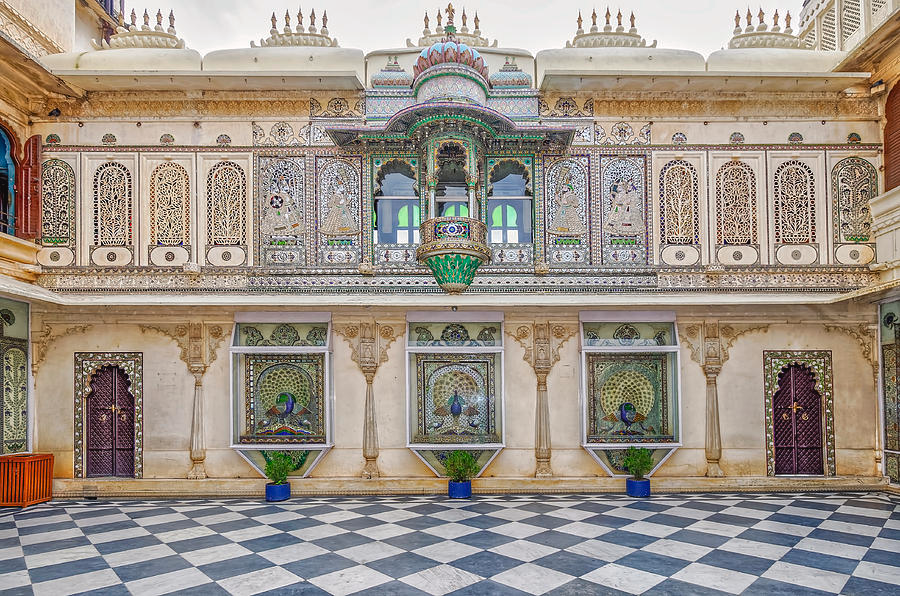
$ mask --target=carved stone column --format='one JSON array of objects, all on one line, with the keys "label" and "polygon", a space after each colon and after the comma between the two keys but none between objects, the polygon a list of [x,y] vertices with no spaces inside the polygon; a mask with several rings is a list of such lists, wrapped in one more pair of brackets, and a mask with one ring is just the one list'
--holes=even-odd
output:
[{"label": "carved stone column", "polygon": [[363,444],[362,453],[365,460],[362,477],[369,479],[381,476],[377,464],[379,452],[373,382],[379,365],[387,360],[387,350],[405,327],[401,324],[397,325],[399,332],[395,330],[395,326],[376,322],[372,319],[353,323],[335,326],[335,331],[347,341],[352,351],[352,358],[363,372],[366,382],[365,406],[363,428]]},{"label": "carved stone column", "polygon": [[533,367],[537,379],[535,421],[535,452],[536,466],[535,477],[553,477],[550,461],[552,453],[550,427],[549,400],[547,378],[553,366],[559,359],[559,347],[576,332],[574,327],[546,321],[541,321],[518,326],[514,333],[509,334],[526,350],[523,359]]},{"label": "carved stone column", "polygon": [[194,385],[190,445],[191,468],[187,475],[188,479],[205,479],[207,475],[205,468],[206,449],[205,444],[203,410],[203,377],[209,366],[217,358],[217,350],[225,335],[223,328],[219,325],[207,325],[199,321],[166,325],[139,325],[143,332],[151,331],[160,333],[176,341],[181,349],[180,358],[187,366],[194,378]]},{"label": "carved stone column", "polygon": [[743,325],[721,325],[717,320],[708,320],[701,323],[688,325],[685,329],[685,342],[691,350],[691,358],[700,365],[706,378],[706,417],[705,454],[707,462],[706,477],[722,477],[726,475],[720,465],[722,450],[717,380],[723,365],[728,360],[728,351],[739,336],[752,331],[767,329],[767,324],[757,325],[753,324]]}]

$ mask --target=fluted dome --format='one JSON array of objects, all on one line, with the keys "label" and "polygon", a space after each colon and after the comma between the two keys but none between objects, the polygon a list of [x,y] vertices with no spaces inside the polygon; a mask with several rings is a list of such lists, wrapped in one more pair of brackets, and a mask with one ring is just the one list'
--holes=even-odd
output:
[{"label": "fluted dome", "polygon": [[429,68],[442,64],[459,64],[467,66],[475,70],[486,79],[488,78],[487,69],[479,52],[465,44],[451,38],[437,42],[422,50],[415,64],[413,73],[416,77]]},{"label": "fluted dome", "polygon": [[522,71],[515,62],[515,57],[507,57],[505,65],[501,69],[490,76],[489,80],[493,88],[530,88],[532,84],[532,79],[531,75]]}]

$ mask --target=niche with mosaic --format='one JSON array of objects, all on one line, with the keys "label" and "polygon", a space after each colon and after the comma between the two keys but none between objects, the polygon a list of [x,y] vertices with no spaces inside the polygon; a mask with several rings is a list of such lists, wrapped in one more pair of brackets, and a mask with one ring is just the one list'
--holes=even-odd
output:
[{"label": "niche with mosaic", "polygon": [[638,156],[601,156],[601,168],[602,224],[600,233],[602,252],[602,262],[607,265],[624,265],[647,264],[648,260],[649,232],[646,219],[648,210],[647,200],[646,173],[647,161],[644,155]]},{"label": "niche with mosaic", "polygon": [[361,255],[360,228],[360,182],[361,162],[359,158],[343,159],[328,157],[316,157],[318,217],[317,226],[319,237],[319,263],[328,266],[357,266]]},{"label": "niche with mosaic", "polygon": [[306,237],[308,227],[305,221],[305,158],[301,155],[260,155],[257,159],[256,167],[257,193],[254,218],[258,232],[257,263],[269,266],[300,266],[306,264],[306,247],[311,239]]},{"label": "niche with mosaic", "polygon": [[568,267],[580,265],[589,265],[591,261],[589,235],[590,224],[589,195],[589,159],[586,155],[554,161],[545,158],[545,195],[547,256],[550,265]]},{"label": "niche with mosaic", "polygon": [[327,350],[328,323],[240,323],[236,326],[234,341],[236,410],[244,414],[235,420],[237,441],[240,445],[311,444],[327,444]]}]

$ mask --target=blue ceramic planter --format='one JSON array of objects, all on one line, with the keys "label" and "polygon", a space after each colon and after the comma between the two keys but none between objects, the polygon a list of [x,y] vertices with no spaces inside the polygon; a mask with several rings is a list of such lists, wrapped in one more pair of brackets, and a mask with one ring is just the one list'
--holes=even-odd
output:
[{"label": "blue ceramic planter", "polygon": [[637,480],[633,478],[626,478],[626,492],[629,497],[645,498],[650,496],[650,483],[649,479]]},{"label": "blue ceramic planter", "polygon": [[265,489],[266,502],[272,502],[283,501],[289,499],[291,495],[290,485],[289,483],[281,484],[277,484],[267,483]]},{"label": "blue ceramic planter", "polygon": [[448,485],[448,496],[452,499],[463,499],[470,498],[472,493],[471,485],[471,481],[461,482],[456,482],[450,481]]}]

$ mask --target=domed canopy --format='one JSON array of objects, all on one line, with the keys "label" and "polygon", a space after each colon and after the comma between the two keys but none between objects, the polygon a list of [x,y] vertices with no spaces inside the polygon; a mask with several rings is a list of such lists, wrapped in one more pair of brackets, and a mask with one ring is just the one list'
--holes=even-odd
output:
[{"label": "domed canopy", "polygon": [[470,67],[487,80],[488,74],[484,61],[479,52],[473,48],[452,38],[449,38],[435,43],[421,51],[414,67],[413,75],[417,77],[428,68],[442,64],[459,64]]}]

